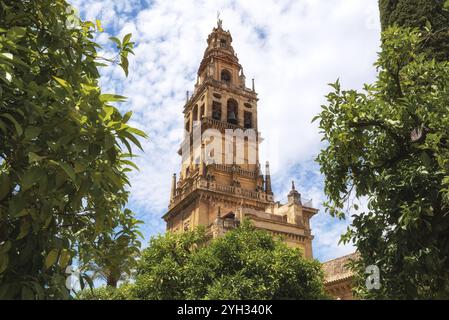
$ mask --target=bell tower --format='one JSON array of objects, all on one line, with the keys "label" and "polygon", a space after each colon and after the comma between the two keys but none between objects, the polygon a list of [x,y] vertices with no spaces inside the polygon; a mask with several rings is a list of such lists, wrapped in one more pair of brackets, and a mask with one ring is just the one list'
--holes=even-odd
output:
[{"label": "bell tower", "polygon": [[245,74],[232,45],[232,35],[223,29],[222,22],[219,18],[217,24],[207,39],[207,47],[197,73],[197,79],[192,95],[188,91],[183,111],[184,117],[184,139],[178,152],[183,157],[179,181],[173,174],[169,208],[163,217],[169,231],[185,231],[199,225],[206,226],[211,237],[215,237],[238,225],[243,218],[249,218],[256,227],[270,231],[275,235],[283,237],[288,244],[302,248],[306,256],[312,256],[309,220],[318,210],[303,205],[299,198],[284,205],[274,201],[269,168],[269,163],[265,164],[265,175],[262,174],[259,158],[259,144],[261,140],[257,121],[258,99],[253,80],[251,88],[247,88]]}]

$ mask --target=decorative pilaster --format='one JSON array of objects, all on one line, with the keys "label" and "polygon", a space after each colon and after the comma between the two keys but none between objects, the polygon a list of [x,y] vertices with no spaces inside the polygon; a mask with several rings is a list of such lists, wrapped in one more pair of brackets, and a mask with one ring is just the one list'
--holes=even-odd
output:
[{"label": "decorative pilaster", "polygon": [[170,199],[173,200],[176,194],[176,173],[174,173],[172,179],[171,194]]},{"label": "decorative pilaster", "polygon": [[270,172],[269,163],[267,160],[266,164],[265,177],[265,192],[270,195],[272,195],[273,194],[271,184],[271,179]]}]

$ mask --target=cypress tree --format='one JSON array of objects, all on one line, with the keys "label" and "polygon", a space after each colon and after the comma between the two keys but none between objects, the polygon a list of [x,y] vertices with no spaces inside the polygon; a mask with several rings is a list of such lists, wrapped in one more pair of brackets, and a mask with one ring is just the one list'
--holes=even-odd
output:
[{"label": "cypress tree", "polygon": [[431,25],[431,32],[424,43],[423,51],[430,57],[440,61],[444,60],[449,61],[449,12],[445,6],[446,0],[379,0],[380,17],[382,30],[395,24],[402,27],[417,27],[423,30],[429,21]]}]

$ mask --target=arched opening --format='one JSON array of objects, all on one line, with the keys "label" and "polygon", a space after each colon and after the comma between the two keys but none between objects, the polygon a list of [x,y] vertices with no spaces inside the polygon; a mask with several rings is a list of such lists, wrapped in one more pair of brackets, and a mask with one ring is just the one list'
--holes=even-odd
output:
[{"label": "arched opening", "polygon": [[192,112],[192,120],[194,124],[196,120],[197,122],[198,120],[198,105],[195,105]]},{"label": "arched opening", "polygon": [[223,69],[221,72],[221,80],[228,83],[231,83],[232,77],[231,72],[229,70]]},{"label": "arched opening", "polygon": [[247,111],[245,111],[244,114],[244,126],[247,130],[248,129],[253,127],[252,120],[252,113]]},{"label": "arched opening", "polygon": [[233,99],[229,99],[227,103],[227,122],[233,124],[237,125],[238,123],[238,105],[237,101]]},{"label": "arched opening", "polygon": [[222,105],[221,103],[217,101],[213,101],[212,108],[212,118],[216,120],[221,120],[222,110]]},{"label": "arched opening", "polygon": [[235,213],[231,211],[231,212],[226,213],[223,217],[223,219],[235,219]]},{"label": "arched opening", "polygon": [[234,212],[228,212],[228,213],[224,215],[222,219],[223,227],[223,228],[228,229],[232,229],[238,226],[239,225],[239,221],[238,221],[236,216]]}]

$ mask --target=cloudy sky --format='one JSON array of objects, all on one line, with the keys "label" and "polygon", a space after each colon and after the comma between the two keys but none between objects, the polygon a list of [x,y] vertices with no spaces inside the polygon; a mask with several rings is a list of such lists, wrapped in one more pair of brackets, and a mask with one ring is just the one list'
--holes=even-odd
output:
[{"label": "cloudy sky", "polygon": [[182,111],[186,90],[193,90],[197,70],[205,48],[207,36],[216,24],[217,11],[220,11],[224,29],[229,30],[233,37],[233,45],[249,83],[253,77],[260,100],[258,104],[259,128],[265,140],[261,146],[261,160],[270,160],[276,200],[285,200],[293,179],[304,198],[311,198],[320,211],[312,220],[312,232],[315,236],[313,247],[315,258],[325,261],[353,251],[354,247],[338,245],[339,236],[346,228],[348,222],[335,220],[326,214],[321,204],[325,199],[323,192],[323,178],[314,160],[322,145],[317,126],[310,121],[320,110],[320,106],[325,102],[324,95],[330,91],[327,84],[340,78],[343,88],[361,88],[363,83],[372,82],[375,77],[374,63],[379,45],[379,31],[377,0],[243,0],[239,1],[185,0],[70,0],[79,10],[82,18],[94,21],[100,19],[105,30],[96,40],[104,47],[103,55],[110,56],[110,36],[132,33],[135,43],[135,56],[130,57],[130,73],[127,79],[119,67],[113,67],[102,70],[102,87],[104,92],[114,92],[129,97],[128,101],[119,106],[122,111],[132,110],[134,114],[131,124],[145,131],[150,138],[142,142],[145,150],[136,161],[141,171],[132,174],[132,187],[129,205],[145,223],[143,230],[147,238],[166,229],[161,217],[167,208],[169,197],[171,174],[179,172],[181,159],[176,153],[182,137],[183,119]]}]

